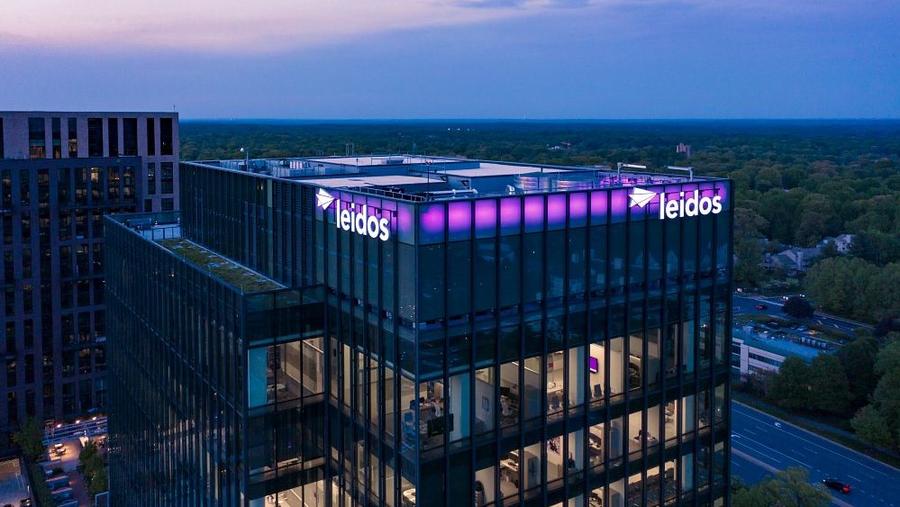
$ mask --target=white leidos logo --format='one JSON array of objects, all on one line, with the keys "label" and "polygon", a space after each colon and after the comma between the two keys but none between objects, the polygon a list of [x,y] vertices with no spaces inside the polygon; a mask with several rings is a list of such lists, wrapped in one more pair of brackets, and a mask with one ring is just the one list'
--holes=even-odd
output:
[{"label": "white leidos logo", "polygon": [[324,210],[330,207],[332,203],[337,202],[335,214],[335,225],[342,230],[368,236],[383,241],[389,240],[390,235],[389,219],[367,214],[369,209],[367,205],[363,205],[358,212],[355,204],[351,203],[348,209],[341,209],[339,200],[320,187],[316,195],[317,206]]},{"label": "white leidos logo", "polygon": [[332,195],[322,188],[319,188],[316,196],[316,200],[317,206],[322,208],[323,210],[328,208],[335,200],[335,199]]},{"label": "white leidos logo", "polygon": [[656,193],[636,187],[633,190],[629,197],[630,197],[630,206],[634,206],[636,205],[641,208],[645,207],[656,195]]},{"label": "white leidos logo", "polygon": [[[694,190],[686,199],[683,191],[679,193],[679,199],[666,201],[666,193],[659,193],[659,219],[673,219],[681,217],[691,217],[700,215],[717,214],[722,211],[721,197],[717,195],[712,197],[701,196],[699,190]],[[630,205],[644,208],[658,193],[635,187],[630,195]]]}]

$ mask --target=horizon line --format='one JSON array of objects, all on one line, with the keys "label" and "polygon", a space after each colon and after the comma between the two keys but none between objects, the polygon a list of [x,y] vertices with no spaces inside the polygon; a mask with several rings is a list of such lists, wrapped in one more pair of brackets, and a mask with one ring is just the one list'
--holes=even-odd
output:
[{"label": "horizon line", "polygon": [[600,118],[580,117],[538,118],[491,117],[384,117],[362,118],[336,117],[205,117],[185,117],[179,112],[179,121],[196,122],[238,122],[243,121],[266,122],[447,122],[602,122],[733,122],[737,121],[758,122],[770,121],[779,122],[797,122],[801,121],[826,122],[880,121],[885,122],[900,121],[900,116],[874,117],[718,117],[678,117],[654,118],[650,117],[622,118]]}]

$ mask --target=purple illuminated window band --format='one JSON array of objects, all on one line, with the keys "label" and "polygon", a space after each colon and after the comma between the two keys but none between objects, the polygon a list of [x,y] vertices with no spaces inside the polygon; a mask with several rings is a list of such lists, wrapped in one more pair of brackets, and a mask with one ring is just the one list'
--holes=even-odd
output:
[{"label": "purple illuminated window band", "polygon": [[[358,209],[363,204],[369,205],[370,213],[390,219],[392,235],[397,235],[400,242],[415,244],[415,207],[419,209],[419,245],[443,242],[445,227],[449,241],[470,239],[474,229],[475,238],[496,237],[498,225],[500,236],[545,230],[544,222],[546,214],[546,230],[565,229],[567,216],[570,228],[625,222],[630,209],[632,220],[656,220],[659,215],[659,197],[655,198],[643,208],[629,205],[629,195],[634,187],[484,198],[414,204],[347,192],[333,191],[344,209],[348,209],[352,201]],[[661,185],[651,185],[639,187],[654,193],[666,192],[666,201],[680,198],[681,191],[688,197],[697,189],[701,198],[719,196],[724,210],[730,207],[729,183],[725,181]],[[329,222],[334,222],[334,209],[328,211]]]}]

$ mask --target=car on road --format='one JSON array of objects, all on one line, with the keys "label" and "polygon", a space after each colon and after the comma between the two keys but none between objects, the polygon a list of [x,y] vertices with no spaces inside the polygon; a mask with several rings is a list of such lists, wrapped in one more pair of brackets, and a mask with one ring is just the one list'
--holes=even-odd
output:
[{"label": "car on road", "polygon": [[822,481],[827,488],[839,491],[844,494],[849,494],[852,489],[850,485],[841,481],[837,479],[831,478],[827,478]]},{"label": "car on road", "polygon": [[768,306],[765,304],[763,304],[759,303],[761,304],[756,304],[754,308],[757,310],[761,310],[760,311],[768,309]]}]

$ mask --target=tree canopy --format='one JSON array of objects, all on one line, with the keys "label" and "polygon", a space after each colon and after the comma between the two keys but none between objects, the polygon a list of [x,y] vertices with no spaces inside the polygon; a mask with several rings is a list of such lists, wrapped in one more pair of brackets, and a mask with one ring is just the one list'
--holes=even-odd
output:
[{"label": "tree canopy", "polygon": [[799,296],[791,296],[784,304],[782,308],[783,312],[793,317],[803,319],[807,319],[813,316],[814,312],[814,309],[807,299]]},{"label": "tree canopy", "polygon": [[19,447],[26,458],[32,461],[37,461],[41,456],[44,450],[42,440],[43,432],[41,427],[34,418],[28,418],[21,428],[11,436],[13,440]]},{"label": "tree canopy", "polygon": [[820,485],[814,485],[809,482],[809,476],[806,469],[795,467],[778,472],[772,477],[750,487],[739,487],[733,494],[732,503],[733,507],[813,507],[826,506],[831,503],[831,495]]}]

